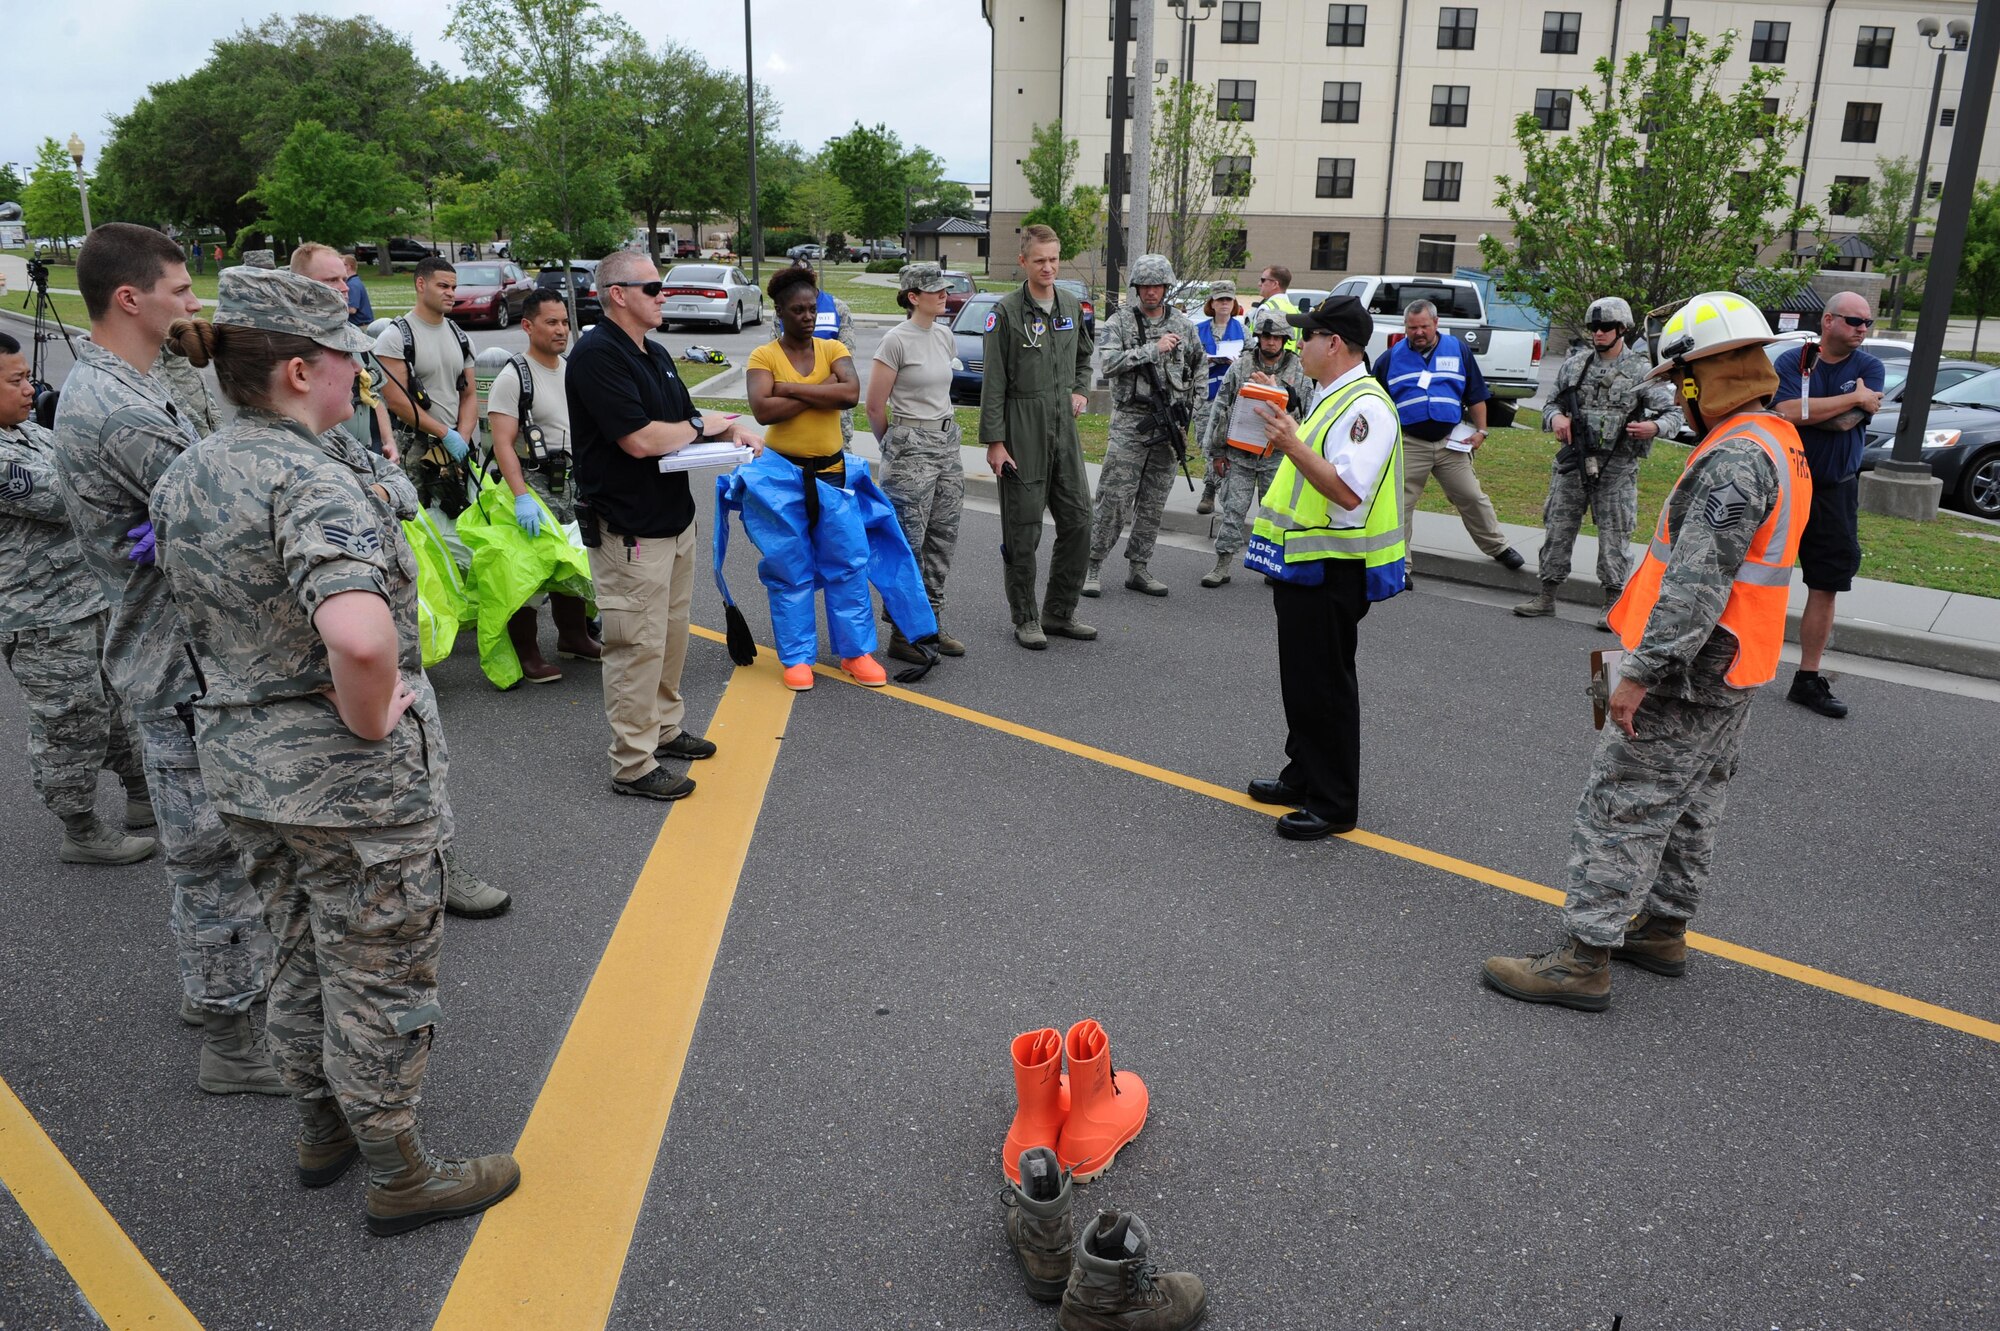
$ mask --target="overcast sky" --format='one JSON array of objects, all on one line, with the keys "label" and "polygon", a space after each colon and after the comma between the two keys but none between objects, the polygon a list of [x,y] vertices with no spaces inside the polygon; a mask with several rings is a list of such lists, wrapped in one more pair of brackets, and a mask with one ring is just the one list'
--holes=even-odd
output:
[{"label": "overcast sky", "polygon": [[[856,123],[885,124],[907,144],[919,144],[939,154],[953,179],[988,180],[989,39],[979,0],[873,0],[858,6],[818,0],[754,0],[755,73],[783,107],[783,135],[810,150]],[[7,66],[0,78],[0,160],[28,166],[41,139],[80,133],[88,144],[89,162],[108,135],[107,116],[126,112],[150,85],[184,76],[204,64],[213,42],[274,12],[367,15],[410,38],[419,58],[462,74],[456,46],[442,36],[451,8],[449,0],[334,0],[281,6],[265,0],[214,0],[198,5],[171,5],[152,0],[48,1],[5,6]],[[701,4],[684,0],[601,0],[655,45],[668,38],[694,49],[713,65],[740,74],[744,66],[743,8],[732,0]]]}]

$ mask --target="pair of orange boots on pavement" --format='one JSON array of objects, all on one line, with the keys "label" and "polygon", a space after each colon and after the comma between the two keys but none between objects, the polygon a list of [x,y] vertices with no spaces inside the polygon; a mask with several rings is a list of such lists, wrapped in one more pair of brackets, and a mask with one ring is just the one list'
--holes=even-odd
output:
[{"label": "pair of orange boots on pavement", "polygon": [[[870,655],[841,660],[841,667],[855,683],[867,687],[883,687],[888,682],[885,668]],[[793,691],[808,691],[814,686],[814,673],[811,663],[801,663],[785,667],[783,673],[784,684]]]},{"label": "pair of orange boots on pavement", "polygon": [[[1150,1094],[1138,1075],[1112,1068],[1108,1037],[1098,1021],[1087,1019],[1074,1024],[1063,1037],[1052,1027],[1016,1035],[1011,1046],[1018,1105],[1002,1151],[1003,1168],[1010,1181],[1018,1185],[1021,1153],[1037,1146],[1054,1150],[1062,1167],[1078,1182],[1087,1182],[1106,1172],[1119,1150],[1136,1136],[1146,1122]],[[1067,1057],[1068,1075],[1062,1072]]]}]

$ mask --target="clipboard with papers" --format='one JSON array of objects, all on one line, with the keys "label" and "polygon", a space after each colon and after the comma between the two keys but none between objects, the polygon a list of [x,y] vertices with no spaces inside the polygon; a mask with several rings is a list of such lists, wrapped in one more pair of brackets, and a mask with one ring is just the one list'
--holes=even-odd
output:
[{"label": "clipboard with papers", "polygon": [[711,469],[730,469],[755,457],[755,451],[746,445],[719,441],[696,442],[659,458],[658,469],[661,473],[684,472]]}]

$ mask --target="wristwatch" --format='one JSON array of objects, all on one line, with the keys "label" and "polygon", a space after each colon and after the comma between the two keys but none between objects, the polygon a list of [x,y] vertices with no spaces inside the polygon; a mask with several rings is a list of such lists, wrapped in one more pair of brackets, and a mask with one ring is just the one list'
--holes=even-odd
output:
[{"label": "wristwatch", "polygon": [[698,442],[705,437],[705,422],[703,416],[697,411],[688,418],[688,422],[695,429],[695,438]]}]

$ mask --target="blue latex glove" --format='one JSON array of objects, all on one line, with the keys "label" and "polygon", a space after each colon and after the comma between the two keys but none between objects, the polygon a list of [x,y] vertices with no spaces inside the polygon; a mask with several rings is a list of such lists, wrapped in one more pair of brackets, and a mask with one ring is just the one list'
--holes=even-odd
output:
[{"label": "blue latex glove", "polygon": [[466,441],[456,429],[451,429],[441,438],[441,442],[454,462],[463,460],[467,455],[469,449]]},{"label": "blue latex glove", "polygon": [[527,535],[532,538],[539,535],[543,524],[543,514],[532,493],[522,493],[514,497],[514,514],[518,524]]},{"label": "blue latex glove", "polygon": [[127,535],[135,540],[135,544],[126,556],[130,561],[143,565],[152,565],[155,561],[155,551],[156,539],[153,523],[149,520],[127,531]]}]

